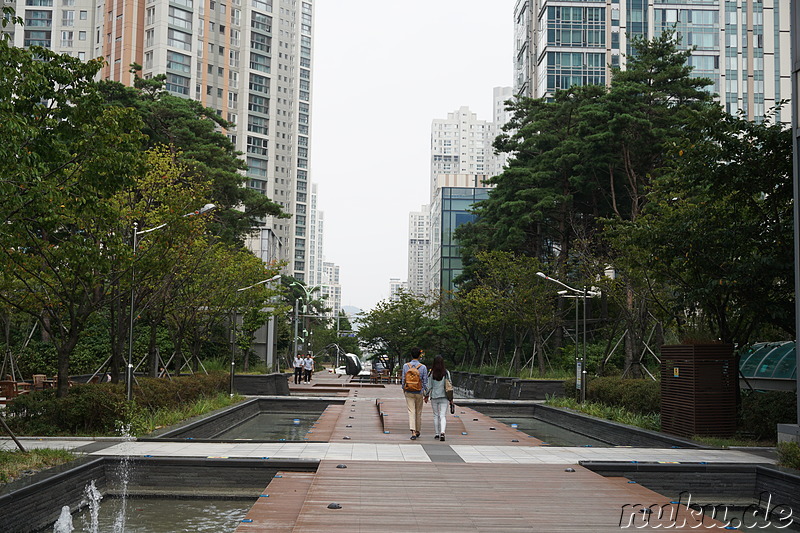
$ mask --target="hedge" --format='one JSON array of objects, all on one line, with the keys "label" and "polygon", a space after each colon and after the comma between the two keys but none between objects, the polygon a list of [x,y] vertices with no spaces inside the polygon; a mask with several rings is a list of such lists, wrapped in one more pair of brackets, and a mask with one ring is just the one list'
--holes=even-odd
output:
[{"label": "hedge", "polygon": [[124,383],[106,383],[73,385],[65,398],[56,398],[54,390],[38,391],[20,396],[6,407],[6,420],[13,431],[22,435],[54,436],[63,435],[100,435],[117,433],[121,424],[126,424],[140,411],[154,412],[160,409],[174,409],[182,404],[193,402],[204,397],[212,397],[228,390],[228,375],[223,372],[213,372],[208,374],[197,374],[171,379],[138,378],[138,384],[133,387],[134,401],[129,403],[126,396],[126,387]]}]

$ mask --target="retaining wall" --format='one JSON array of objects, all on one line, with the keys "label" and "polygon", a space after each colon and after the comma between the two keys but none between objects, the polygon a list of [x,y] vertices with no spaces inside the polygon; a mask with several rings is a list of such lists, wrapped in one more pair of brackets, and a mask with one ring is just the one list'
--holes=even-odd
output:
[{"label": "retaining wall", "polygon": [[243,395],[251,395],[255,396],[259,395],[270,396],[289,396],[289,386],[288,382],[290,377],[289,373],[272,373],[274,374],[254,375],[234,375],[234,389],[236,393]]},{"label": "retaining wall", "polygon": [[489,416],[499,416],[506,417],[514,415],[533,417],[569,430],[613,445],[643,447],[708,448],[701,444],[690,440],[594,417],[560,408],[552,407],[533,402],[509,402],[485,400],[456,399],[456,403],[476,410]]},{"label": "retaining wall", "polygon": [[[687,503],[688,494],[695,503],[730,503],[747,505],[760,502],[760,507],[785,505],[800,512],[800,473],[767,464],[707,464],[691,463],[673,464],[604,462],[584,461],[581,465],[606,477],[624,477],[668,497]],[[657,502],[629,502],[648,506]]]},{"label": "retaining wall", "polygon": [[[127,489],[130,496],[142,495],[170,498],[246,498],[255,501],[278,470],[315,472],[318,465],[317,460],[280,460],[169,458],[130,458],[127,463],[128,482]],[[118,494],[122,459],[118,457],[101,457],[76,461],[3,486],[0,492],[0,530],[17,533],[30,533],[50,529],[59,516],[63,506],[69,506],[72,513],[85,507],[84,488],[92,481],[103,496]],[[62,470],[54,475],[53,470]]]},{"label": "retaining wall", "polygon": [[451,377],[454,385],[462,395],[469,397],[489,399],[528,400],[543,400],[550,396],[564,396],[563,380],[549,380],[523,379],[463,372],[451,372]]}]

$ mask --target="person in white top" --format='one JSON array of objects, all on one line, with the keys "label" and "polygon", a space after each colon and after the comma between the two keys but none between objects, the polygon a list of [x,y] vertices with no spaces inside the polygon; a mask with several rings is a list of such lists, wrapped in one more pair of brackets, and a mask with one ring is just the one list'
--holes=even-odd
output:
[{"label": "person in white top", "polygon": [[293,363],[294,375],[294,384],[300,384],[303,376],[304,365],[304,361],[303,357],[299,354],[297,354],[294,359]]},{"label": "person in white top", "polygon": [[309,354],[307,354],[304,360],[304,379],[306,383],[310,383],[311,378],[314,366],[314,362],[312,356]]},{"label": "person in white top", "polygon": [[453,404],[452,399],[448,397],[445,384],[450,380],[450,374],[446,369],[443,357],[440,355],[436,355],[433,362],[424,393],[426,404],[429,399],[433,410],[434,418],[435,440],[445,441],[446,417],[446,412],[450,403],[451,413]]}]

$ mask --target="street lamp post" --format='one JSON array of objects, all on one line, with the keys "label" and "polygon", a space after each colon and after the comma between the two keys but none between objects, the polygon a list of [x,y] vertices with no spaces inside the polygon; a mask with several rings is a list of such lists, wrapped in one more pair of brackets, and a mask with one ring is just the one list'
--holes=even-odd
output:
[{"label": "street lamp post", "polygon": [[[161,229],[168,225],[166,222],[152,228],[146,230],[138,231],[138,222],[134,222],[133,227],[133,240],[132,244],[133,254],[133,262],[131,266],[131,290],[130,305],[128,359],[126,373],[126,396],[129,403],[132,399],[133,363],[133,339],[135,312],[135,263],[139,240],[139,236]],[[183,215],[183,217],[190,217],[204,214],[216,208],[215,204],[209,203],[197,210]]]},{"label": "street lamp post", "polygon": [[[236,307],[234,306],[232,313],[232,326],[231,360],[230,371],[229,393],[232,398],[234,392],[235,364],[236,331],[237,317]],[[270,278],[258,282],[246,287],[240,288],[236,290],[237,293],[242,292],[263,284],[270,283],[280,278],[280,273]]]},{"label": "street lamp post", "polygon": [[[290,286],[298,286],[305,292],[304,306],[304,310],[303,314],[306,315],[308,311],[308,306],[311,300],[311,295],[320,287],[314,287],[310,289],[306,286],[296,281],[290,284]],[[299,299],[296,299],[295,306],[294,351],[294,356],[296,356],[298,352],[297,350],[298,346],[297,342],[299,337],[298,334],[299,308]],[[306,337],[304,333],[304,344]],[[304,326],[304,332],[306,329]]]},{"label": "street lamp post", "polygon": [[[565,291],[559,291],[559,295],[566,297],[571,297],[576,299],[575,332],[575,354],[577,371],[576,382],[576,386],[580,386],[580,401],[584,403],[586,396],[586,315],[586,299],[599,295],[597,292],[588,291],[585,286],[583,290],[573,288],[558,280],[548,276],[542,272],[537,272],[536,275],[542,278],[560,285],[573,292],[573,296],[568,296]],[[579,329],[578,331],[579,317],[578,298],[582,299],[583,303],[583,350],[582,357],[579,357],[578,350]]]}]

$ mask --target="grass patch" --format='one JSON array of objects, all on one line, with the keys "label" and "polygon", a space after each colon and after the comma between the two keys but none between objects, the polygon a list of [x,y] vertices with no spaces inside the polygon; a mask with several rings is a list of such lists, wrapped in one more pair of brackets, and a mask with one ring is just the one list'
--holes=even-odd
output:
[{"label": "grass patch", "polygon": [[744,447],[774,447],[776,442],[768,440],[759,440],[748,438],[730,438],[701,436],[693,436],[691,440],[698,442],[717,448]]},{"label": "grass patch", "polygon": [[33,449],[23,453],[19,450],[9,451],[4,451],[0,450],[0,483],[8,483],[26,475],[71,461],[78,456],[68,450],[46,449]]},{"label": "grass patch", "polygon": [[777,444],[778,459],[779,457],[778,464],[782,466],[795,469],[800,470],[800,445],[795,442],[781,442]]},{"label": "grass patch", "polygon": [[563,397],[549,397],[545,403],[546,405],[556,407],[566,408],[592,416],[642,428],[647,430],[660,431],[661,427],[660,420],[660,414],[656,413],[646,414],[634,413],[622,407],[616,406],[610,406],[593,402],[588,402],[580,403],[573,398]]},{"label": "grass patch", "polygon": [[244,398],[238,395],[231,396],[226,393],[221,393],[215,396],[201,398],[195,401],[176,408],[160,408],[153,411],[144,411],[138,415],[133,425],[132,432],[137,436],[148,434],[158,429],[177,424],[191,418],[198,416],[241,402]]}]

